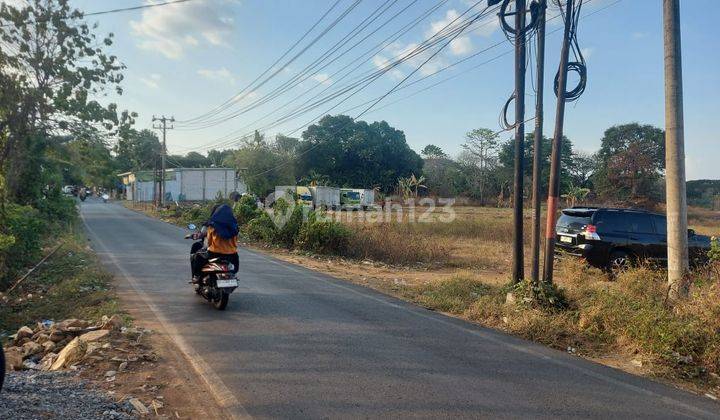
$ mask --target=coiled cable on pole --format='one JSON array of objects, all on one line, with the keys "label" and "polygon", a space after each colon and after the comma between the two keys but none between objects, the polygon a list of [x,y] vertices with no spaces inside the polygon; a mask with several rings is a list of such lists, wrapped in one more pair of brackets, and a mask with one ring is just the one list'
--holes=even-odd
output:
[{"label": "coiled cable on pole", "polygon": [[[583,0],[577,0],[570,16],[565,16],[561,2],[556,0],[556,3],[560,8],[563,19],[566,23],[570,20],[570,29],[569,34],[571,49],[575,60],[568,62],[566,70],[568,73],[575,72],[579,76],[579,80],[577,84],[574,88],[563,93],[563,97],[568,103],[576,100],[584,93],[587,83],[587,68],[586,63],[581,51],[577,38],[577,29]],[[554,85],[554,90],[556,97],[559,97],[559,72],[555,74]]]},{"label": "coiled cable on pole", "polygon": [[[536,30],[541,8],[544,4],[546,0],[533,0],[527,9],[522,11],[517,11],[517,10],[509,12],[507,10],[513,0],[502,0],[502,4],[499,11],[498,15],[502,29],[508,40],[512,43],[516,42],[517,34],[516,28],[512,24],[508,22],[507,18],[513,16],[518,13],[530,13],[530,19],[525,21],[528,23],[521,29],[520,34],[524,40],[532,36]],[[489,6],[496,4],[501,0],[490,0]]]},{"label": "coiled cable on pole", "polygon": [[514,129],[517,123],[511,123],[509,122],[507,113],[511,103],[516,99],[516,92],[512,93],[502,108],[499,118],[499,124],[505,131]]}]

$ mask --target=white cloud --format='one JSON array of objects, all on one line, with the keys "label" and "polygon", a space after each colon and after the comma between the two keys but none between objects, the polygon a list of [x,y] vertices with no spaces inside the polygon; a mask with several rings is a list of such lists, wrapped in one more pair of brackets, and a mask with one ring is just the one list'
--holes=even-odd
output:
[{"label": "white cloud", "polygon": [[648,34],[647,32],[634,32],[631,34],[633,39],[640,39],[645,38],[649,35]]},{"label": "white cloud", "polygon": [[[445,32],[446,31],[454,27],[464,20],[457,18],[461,15],[454,9],[447,10],[444,18],[437,21],[433,21],[430,25],[430,29],[426,32],[426,36],[429,37],[434,35],[445,28]],[[445,27],[451,24],[453,22],[451,26],[447,28]]]},{"label": "white cloud", "polygon": [[148,75],[148,77],[140,77],[139,80],[141,82],[148,87],[152,89],[156,89],[159,88],[159,82],[161,78],[162,77],[158,74],[155,73]]},{"label": "white cloud", "polygon": [[587,59],[593,54],[594,50],[595,49],[591,47],[587,47],[585,48],[581,48],[581,50],[580,50],[584,58]]},{"label": "white cloud", "polygon": [[199,69],[197,72],[199,75],[207,79],[212,80],[225,82],[234,85],[236,81],[234,76],[226,67],[222,67],[216,70],[210,69]]},{"label": "white cloud", "polygon": [[449,45],[450,50],[452,54],[457,55],[465,55],[471,52],[473,48],[472,42],[469,36],[462,36],[452,40]]},{"label": "white cloud", "polygon": [[328,85],[332,84],[333,82],[329,75],[325,73],[321,73],[312,76],[312,79],[316,81],[321,84]]},{"label": "white cloud", "polygon": [[[232,17],[234,0],[196,0],[191,2],[171,4],[160,7],[144,9],[139,20],[130,21],[131,34],[137,38],[137,44],[139,48],[160,53],[171,59],[177,59],[183,56],[188,48],[201,46],[203,44],[214,46],[229,45],[225,40],[231,33],[234,27],[234,21]],[[146,4],[151,4],[155,1],[146,0]]]}]

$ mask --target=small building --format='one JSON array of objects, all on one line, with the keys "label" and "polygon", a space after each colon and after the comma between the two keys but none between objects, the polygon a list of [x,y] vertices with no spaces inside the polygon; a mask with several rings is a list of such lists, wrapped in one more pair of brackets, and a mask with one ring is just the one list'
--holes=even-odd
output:
[{"label": "small building", "polygon": [[[247,192],[246,184],[240,179],[238,173],[233,168],[172,168],[165,171],[165,201],[202,201],[215,199],[219,196],[227,198],[234,192],[242,194]],[[155,176],[153,171],[138,171],[119,174],[125,193],[125,199],[129,201],[153,201],[155,196]]]}]

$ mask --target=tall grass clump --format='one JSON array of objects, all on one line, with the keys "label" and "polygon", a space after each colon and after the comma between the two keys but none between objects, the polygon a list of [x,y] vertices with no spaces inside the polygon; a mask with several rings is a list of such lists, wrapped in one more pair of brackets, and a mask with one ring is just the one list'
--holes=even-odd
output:
[{"label": "tall grass clump", "polygon": [[357,224],[349,225],[352,233],[349,239],[348,256],[361,259],[367,259],[381,261],[389,264],[404,265],[419,265],[441,266],[447,264],[450,258],[450,247],[448,241],[437,238],[418,235],[410,235],[397,223],[383,223],[364,225]]},{"label": "tall grass clump", "polygon": [[311,212],[299,232],[295,244],[298,248],[319,254],[332,255],[347,255],[351,232],[346,226],[340,223],[329,219],[315,212]]},{"label": "tall grass clump", "polygon": [[431,309],[456,314],[463,314],[475,303],[482,297],[487,297],[499,293],[496,289],[468,275],[459,274],[448,279],[422,285],[417,288],[417,294],[416,301],[422,305]]}]

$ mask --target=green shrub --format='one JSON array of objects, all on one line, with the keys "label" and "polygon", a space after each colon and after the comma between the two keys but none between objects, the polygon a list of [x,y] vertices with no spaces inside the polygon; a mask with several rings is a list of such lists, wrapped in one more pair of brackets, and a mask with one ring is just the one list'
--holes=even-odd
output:
[{"label": "green shrub", "polygon": [[288,216],[287,212],[280,212],[276,204],[273,218],[278,228],[275,237],[275,242],[279,245],[290,248],[294,245],[304,221],[304,213],[302,205],[293,207],[291,212]]},{"label": "green shrub", "polygon": [[259,216],[249,221],[242,229],[242,231],[249,240],[272,243],[275,239],[276,233],[276,227],[273,221],[267,213],[261,212]]},{"label": "green shrub", "polygon": [[244,195],[234,206],[234,213],[239,225],[241,226],[246,224],[252,220],[260,216],[261,210],[257,208],[256,202],[252,196]]},{"label": "green shrub", "polygon": [[522,281],[514,285],[510,285],[508,291],[513,293],[516,304],[523,306],[553,311],[567,309],[570,305],[563,289],[553,284],[541,282],[537,285],[527,281]]},{"label": "green shrub", "polygon": [[708,256],[711,262],[720,262],[720,240],[716,237],[712,237],[711,240],[711,248],[708,253]]},{"label": "green shrub", "polygon": [[14,204],[6,204],[4,213],[0,214],[0,233],[2,237],[2,249],[0,249],[0,281],[9,279],[21,268],[36,260],[40,256],[42,235],[47,226],[44,218],[39,211],[29,206],[22,206]]},{"label": "green shrub", "polygon": [[62,195],[59,190],[53,190],[44,197],[37,200],[35,206],[42,215],[48,220],[53,222],[53,224],[64,224],[66,225],[75,221],[77,217],[77,208],[74,199]]},{"label": "green shrub", "polygon": [[316,220],[313,213],[307,222],[303,224],[300,230],[295,244],[300,248],[309,251],[321,254],[342,255],[346,254],[349,242],[350,233],[349,229],[340,223],[328,220]]}]

